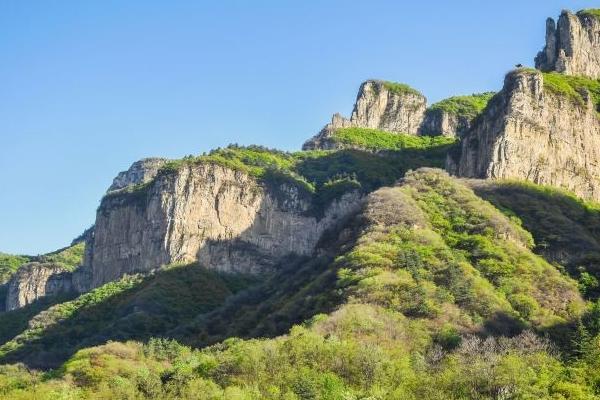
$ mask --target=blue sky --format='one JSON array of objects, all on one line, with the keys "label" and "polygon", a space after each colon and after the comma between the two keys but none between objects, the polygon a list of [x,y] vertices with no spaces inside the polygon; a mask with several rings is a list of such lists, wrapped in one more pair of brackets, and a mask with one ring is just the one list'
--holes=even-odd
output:
[{"label": "blue sky", "polygon": [[231,143],[258,144],[289,150],[299,149],[303,141],[318,131],[335,111],[349,114],[360,82],[370,77],[406,82],[434,101],[453,95],[500,89],[505,72],[518,63],[531,65],[544,40],[545,17],[556,17],[564,7],[574,10],[594,6],[594,2],[570,0],[436,1],[179,1],[123,0],[83,1],[40,1],[3,0],[0,4],[0,170],[0,252],[39,254],[64,246],[93,222],[98,202],[115,175],[137,159],[148,156],[181,157]]}]

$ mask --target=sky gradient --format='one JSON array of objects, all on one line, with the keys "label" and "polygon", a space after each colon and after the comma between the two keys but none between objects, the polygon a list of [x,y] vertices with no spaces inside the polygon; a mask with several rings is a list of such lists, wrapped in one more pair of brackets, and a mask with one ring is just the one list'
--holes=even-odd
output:
[{"label": "sky gradient", "polygon": [[93,223],[98,202],[115,175],[139,158],[154,156],[177,158],[233,143],[262,145],[293,151],[328,122],[335,111],[349,116],[359,84],[366,79],[378,78],[408,83],[425,94],[431,103],[452,95],[501,89],[504,74],[518,63],[532,66],[535,53],[543,47],[546,16],[557,17],[563,8],[574,10],[599,5],[594,1],[506,0],[499,2],[467,1],[212,1],[37,1],[5,0],[0,3],[0,177],[0,252],[38,255],[68,245],[72,239]]}]

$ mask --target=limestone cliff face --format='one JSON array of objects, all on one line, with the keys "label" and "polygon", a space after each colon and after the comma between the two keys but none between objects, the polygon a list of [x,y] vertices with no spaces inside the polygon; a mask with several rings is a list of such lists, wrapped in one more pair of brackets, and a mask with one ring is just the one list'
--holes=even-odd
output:
[{"label": "limestone cliff face", "polygon": [[338,114],[334,115],[331,123],[326,125],[317,135],[304,144],[303,149],[307,150],[314,149],[328,149],[335,148],[334,144],[328,139],[337,128],[355,127],[368,128],[400,133],[417,134],[422,124],[426,109],[426,98],[414,90],[402,85],[400,89],[394,88],[393,84],[384,81],[374,80],[369,80],[361,84],[350,120]]},{"label": "limestone cliff face", "polygon": [[158,175],[153,183],[142,191],[133,193],[117,192],[104,198],[98,210],[93,238],[87,242],[84,267],[89,269],[91,276],[91,286],[95,287],[129,273],[149,271],[170,263],[187,263],[197,261],[206,267],[224,271],[255,273],[267,270],[284,257],[294,254],[310,256],[323,232],[357,208],[360,196],[356,193],[347,194],[331,205],[320,219],[309,214],[311,200],[292,184],[281,184],[274,188],[267,187],[245,173],[211,163],[189,164],[174,172]]},{"label": "limestone cliff face", "polygon": [[146,183],[152,180],[157,175],[158,171],[168,160],[163,158],[144,158],[144,159],[134,162],[128,170],[120,172],[114,179],[112,184],[108,190],[109,192],[125,188],[131,185]]},{"label": "limestone cliff face", "polygon": [[422,135],[441,135],[449,137],[460,137],[464,136],[471,126],[471,119],[467,116],[447,112],[437,109],[432,110],[427,110],[422,124],[419,131]]},{"label": "limestone cliff face", "polygon": [[546,23],[546,44],[544,48],[537,56],[535,60],[536,68],[546,71],[555,71],[573,75],[582,75],[596,79],[600,78],[600,20],[595,16],[584,11],[574,14],[568,11],[563,11],[559,18],[557,23],[550,17]]},{"label": "limestone cliff face", "polygon": [[566,188],[585,198],[600,199],[600,123],[598,115],[589,93],[582,93],[583,102],[576,101],[571,97],[544,88],[544,81],[542,73],[525,70],[517,70],[507,75],[502,91],[492,99],[484,113],[478,118],[470,132],[462,140],[459,159],[450,159],[448,165],[450,171],[464,177],[487,178],[513,178]]},{"label": "limestone cliff face", "polygon": [[8,284],[6,303],[6,311],[10,311],[24,306],[46,296],[55,296],[62,293],[71,292],[73,289],[71,279],[71,273],[64,269],[58,265],[50,263],[39,263],[36,262],[23,265],[11,279]]}]

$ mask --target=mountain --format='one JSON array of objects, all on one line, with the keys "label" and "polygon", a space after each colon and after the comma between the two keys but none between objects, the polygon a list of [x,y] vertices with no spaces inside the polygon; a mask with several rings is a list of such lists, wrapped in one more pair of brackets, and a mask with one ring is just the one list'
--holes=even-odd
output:
[{"label": "mountain", "polygon": [[508,72],[501,92],[453,96],[428,106],[425,96],[406,84],[371,79],[361,84],[350,119],[338,114],[298,152],[284,152],[259,146],[229,146],[179,160],[144,158],[117,175],[100,202],[94,225],[64,249],[40,257],[0,255],[0,295],[5,299],[0,319],[0,397],[10,399],[141,399],[600,399],[600,219],[598,154],[600,135],[599,10],[584,10],[574,14],[564,11],[557,22],[547,21],[546,46],[535,59],[537,69],[521,68]]}]

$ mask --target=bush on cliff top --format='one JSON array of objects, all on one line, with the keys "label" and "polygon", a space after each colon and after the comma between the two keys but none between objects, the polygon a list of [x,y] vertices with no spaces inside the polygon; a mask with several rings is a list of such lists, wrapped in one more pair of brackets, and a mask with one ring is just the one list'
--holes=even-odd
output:
[{"label": "bush on cliff top", "polygon": [[600,9],[595,9],[591,8],[589,9],[584,9],[577,12],[578,15],[581,15],[588,16],[600,19]]},{"label": "bush on cliff top", "polygon": [[396,94],[410,94],[414,95],[423,96],[419,91],[406,84],[402,83],[395,82],[389,81],[382,81],[383,86],[389,91]]},{"label": "bush on cliff top", "polygon": [[471,120],[473,119],[483,111],[487,105],[490,99],[494,96],[495,92],[486,92],[463,96],[455,96],[445,99],[433,104],[429,109],[433,111],[438,110],[459,116],[463,116]]},{"label": "bush on cliff top", "polygon": [[593,104],[594,104],[598,110],[600,106],[600,81],[580,76],[565,75],[557,72],[551,72],[547,73],[542,73],[544,81],[544,88],[555,94],[566,96],[573,100],[579,104],[586,104],[582,94],[586,91],[590,93]]},{"label": "bush on cliff top", "polygon": [[352,128],[341,128],[336,130],[331,138],[332,141],[346,145],[353,146],[372,151],[376,151],[389,150],[389,151],[410,149],[415,150],[429,150],[434,151],[441,148],[443,151],[447,151],[448,146],[455,143],[455,139],[442,136],[420,136],[405,134],[388,132],[374,129],[366,128],[350,127]]}]

